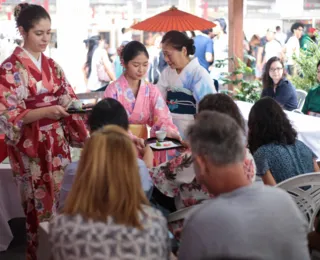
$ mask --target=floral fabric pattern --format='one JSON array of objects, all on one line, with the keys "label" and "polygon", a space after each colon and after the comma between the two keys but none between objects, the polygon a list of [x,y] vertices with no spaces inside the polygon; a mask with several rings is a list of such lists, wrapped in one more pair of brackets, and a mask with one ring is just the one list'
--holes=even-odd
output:
[{"label": "floral fabric pattern", "polygon": [[58,121],[43,119],[24,125],[22,119],[30,110],[53,105],[59,105],[66,107],[76,97],[62,70],[52,59],[48,59],[42,53],[42,72],[38,69],[22,48],[17,47],[12,55],[0,67],[0,101],[7,109],[0,114],[0,131],[5,133],[8,153],[13,173],[20,190],[23,206],[27,220],[28,259],[36,259],[37,233],[39,222],[49,220],[56,210],[64,168],[70,161],[69,144],[80,146],[88,136],[83,120],[79,115],[73,115]]},{"label": "floral fabric pattern", "polygon": [[167,133],[178,133],[177,127],[173,124],[171,115],[169,110],[166,104],[161,95],[160,91],[153,85],[141,79],[141,83],[137,97],[135,97],[132,90],[129,86],[127,81],[123,74],[119,79],[109,85],[106,90],[104,96],[116,99],[123,105],[127,112],[129,119],[130,124],[136,124],[147,125],[151,127],[151,131],[150,133],[151,137],[154,137],[156,131],[161,130],[167,131]]},{"label": "floral fabric pattern", "polygon": [[[184,135],[187,128],[193,121],[197,105],[203,97],[209,94],[216,93],[213,81],[206,69],[201,66],[197,58],[193,58],[178,75],[176,70],[168,66],[161,73],[159,81],[157,85],[164,99],[168,103],[173,119],[174,124],[177,126],[181,137],[184,139]],[[176,95],[172,96],[172,93],[179,93]]]},{"label": "floral fabric pattern", "polygon": [[[215,197],[209,193],[205,186],[196,182],[193,166],[191,152],[188,148],[185,151],[173,159],[153,168],[150,172],[151,177],[155,186],[165,195],[169,197],[175,198],[176,209],[178,210],[183,208],[192,206],[201,203],[202,201]],[[248,149],[246,149],[246,156],[243,165],[245,174],[248,179],[254,182],[256,173],[256,166],[253,157]],[[169,223],[169,228],[178,240],[179,238],[179,234],[183,225],[183,220]]]}]

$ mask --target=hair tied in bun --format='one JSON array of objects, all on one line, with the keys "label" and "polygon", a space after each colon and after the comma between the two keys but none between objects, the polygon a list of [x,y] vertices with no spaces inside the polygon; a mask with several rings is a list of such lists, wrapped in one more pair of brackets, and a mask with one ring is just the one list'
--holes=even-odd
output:
[{"label": "hair tied in bun", "polygon": [[194,55],[196,51],[196,49],[195,45],[192,45],[192,49],[190,53],[190,55]]},{"label": "hair tied in bun", "polygon": [[120,62],[121,66],[124,66],[124,63],[122,55],[123,57],[123,49],[126,47],[123,45],[121,46],[117,49],[117,53],[120,59]]},{"label": "hair tied in bun", "polygon": [[14,16],[16,21],[17,21],[21,12],[22,11],[30,5],[27,3],[21,3],[17,5],[14,9]]},{"label": "hair tied in bun", "polygon": [[194,40],[190,38],[188,41],[187,49],[188,51],[188,55],[194,55],[196,48],[195,50]]}]

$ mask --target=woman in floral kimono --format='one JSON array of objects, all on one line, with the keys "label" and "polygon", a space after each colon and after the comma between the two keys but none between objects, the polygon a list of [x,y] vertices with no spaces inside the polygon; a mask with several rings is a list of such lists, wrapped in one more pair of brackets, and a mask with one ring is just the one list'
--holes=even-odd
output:
[{"label": "woman in floral kimono", "polygon": [[[174,199],[174,203],[177,210],[192,206],[213,197],[204,186],[196,182],[192,161],[191,150],[187,148],[180,155],[171,160],[152,169],[151,174],[156,189],[158,189],[162,194]],[[224,113],[232,117],[242,128],[245,135],[245,124],[238,107],[232,99],[227,94],[211,94],[202,99],[199,104],[199,112],[207,110]],[[244,147],[246,150],[246,157],[243,165],[245,174],[248,179],[254,181],[256,173],[256,166],[252,155],[249,150]],[[171,222],[169,226],[174,235],[179,239],[179,234],[183,224],[183,221]],[[161,206],[165,207],[161,201],[158,201]],[[159,197],[164,201],[167,199]]]},{"label": "woman in floral kimono", "polygon": [[122,63],[125,69],[123,74],[114,82],[108,86],[105,92],[105,97],[110,97],[118,100],[125,108],[128,114],[130,124],[141,125],[145,130],[141,131],[146,133],[146,125],[151,127],[150,135],[154,137],[156,131],[161,130],[167,131],[167,137],[180,138],[176,126],[173,124],[170,112],[158,88],[150,83],[146,82],[143,78],[147,72],[148,66],[149,55],[144,45],[137,41],[130,41],[123,49],[121,53]]},{"label": "woman in floral kimono", "polygon": [[43,54],[50,40],[51,19],[46,10],[41,6],[24,3],[18,5],[15,9],[15,15],[18,29],[24,39],[24,46],[16,48],[11,56],[4,61],[0,69],[0,131],[5,133],[8,154],[14,176],[20,189],[23,207],[26,215],[27,239],[27,259],[36,260],[37,236],[37,230],[40,222],[49,220],[56,210],[61,181],[63,176],[64,168],[70,161],[70,154],[69,145],[82,144],[87,137],[87,131],[81,117],[77,115],[70,116],[66,111],[67,107],[76,97],[71,87],[67,81],[61,69],[53,60],[48,58]]},{"label": "woman in floral kimono", "polygon": [[195,48],[193,39],[188,38],[188,36],[183,33],[176,31],[170,31],[163,36],[162,43],[162,49],[165,60],[169,66],[165,68],[161,74],[160,79],[157,85],[167,103],[172,114],[174,124],[178,127],[181,136],[183,137],[184,132],[189,124],[193,121],[197,106],[200,100],[207,94],[216,93],[213,82],[208,72],[199,63],[197,58],[192,59],[189,57],[195,53]]}]

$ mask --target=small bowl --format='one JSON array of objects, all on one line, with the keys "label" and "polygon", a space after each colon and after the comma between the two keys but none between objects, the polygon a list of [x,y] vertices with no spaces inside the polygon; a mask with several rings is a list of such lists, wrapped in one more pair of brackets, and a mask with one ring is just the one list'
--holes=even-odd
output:
[{"label": "small bowl", "polygon": [[72,106],[74,109],[81,110],[83,105],[82,101],[78,100],[74,100],[73,102],[72,100]]},{"label": "small bowl", "polygon": [[156,131],[156,136],[159,142],[160,141],[164,141],[165,137],[166,139],[166,133],[167,135],[166,131]]}]

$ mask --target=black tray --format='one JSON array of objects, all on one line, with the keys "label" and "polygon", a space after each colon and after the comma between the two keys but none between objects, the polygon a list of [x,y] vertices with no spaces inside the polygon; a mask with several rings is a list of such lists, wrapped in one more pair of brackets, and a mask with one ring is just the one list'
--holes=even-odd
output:
[{"label": "black tray", "polygon": [[80,110],[72,108],[71,108],[66,111],[66,112],[70,114],[83,114],[88,113],[92,111],[92,108],[84,108]]},{"label": "black tray", "polygon": [[[153,147],[149,147],[153,150],[158,151],[164,151],[168,150],[177,149],[183,147],[183,146],[179,140],[177,139],[166,137],[163,142],[170,141],[177,145],[176,147],[163,148],[159,149]],[[145,144],[152,144],[157,142],[157,138],[155,137],[151,138],[149,138],[145,140]]]}]

